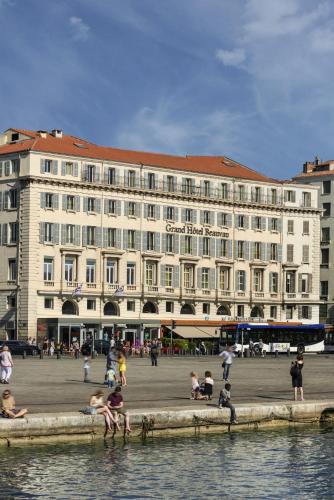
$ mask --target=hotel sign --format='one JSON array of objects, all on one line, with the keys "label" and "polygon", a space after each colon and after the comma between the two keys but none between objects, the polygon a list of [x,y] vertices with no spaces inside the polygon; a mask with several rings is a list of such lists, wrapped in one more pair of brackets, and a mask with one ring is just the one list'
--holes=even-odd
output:
[{"label": "hotel sign", "polygon": [[204,226],[196,227],[192,225],[177,226],[173,224],[168,223],[165,228],[167,233],[174,233],[190,235],[195,235],[209,237],[225,238],[229,238],[229,233],[218,231],[211,230],[210,228]]}]

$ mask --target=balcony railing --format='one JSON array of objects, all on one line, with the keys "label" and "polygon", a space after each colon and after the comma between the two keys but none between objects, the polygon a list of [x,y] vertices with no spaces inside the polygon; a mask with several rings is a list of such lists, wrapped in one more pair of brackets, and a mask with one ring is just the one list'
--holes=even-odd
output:
[{"label": "balcony railing", "polygon": [[184,288],[184,293],[187,295],[195,295],[196,293],[196,289],[194,288]]},{"label": "balcony railing", "polygon": [[44,286],[51,287],[55,286],[54,285],[54,281],[44,281]]}]

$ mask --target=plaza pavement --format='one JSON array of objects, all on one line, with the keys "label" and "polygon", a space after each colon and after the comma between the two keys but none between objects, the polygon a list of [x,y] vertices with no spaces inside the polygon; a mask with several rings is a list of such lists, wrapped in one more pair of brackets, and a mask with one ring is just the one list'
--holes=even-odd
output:
[{"label": "plaza pavement", "polygon": [[[219,391],[222,386],[222,359],[218,357],[159,357],[158,367],[151,367],[150,358],[129,358],[127,364],[128,386],[123,388],[123,395],[127,408],[158,408],[207,405],[216,403]],[[106,360],[104,356],[91,361],[91,383],[83,383],[83,360],[47,358],[42,359],[29,357],[25,359],[14,357],[14,367],[10,385],[2,385],[3,389],[8,388],[12,390],[16,400],[17,407],[27,407],[31,413],[73,411],[80,409],[87,405],[91,393],[100,388],[104,390],[106,397],[109,391],[103,383]],[[285,401],[292,398],[291,379],[289,372],[291,362],[294,358],[268,356],[264,358],[255,358],[235,359],[230,375],[232,386],[232,398],[235,403]],[[334,398],[334,355],[307,355],[305,359],[303,374],[304,387],[306,400]],[[190,378],[189,374],[194,369],[203,379],[205,370],[211,370],[215,381],[213,401],[190,401]]]}]

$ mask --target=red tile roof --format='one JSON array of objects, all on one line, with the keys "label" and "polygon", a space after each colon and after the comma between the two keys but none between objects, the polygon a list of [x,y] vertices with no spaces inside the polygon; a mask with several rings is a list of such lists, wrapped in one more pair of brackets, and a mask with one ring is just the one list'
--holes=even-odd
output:
[{"label": "red tile roof", "polygon": [[120,149],[96,145],[83,139],[68,135],[63,135],[62,138],[57,138],[48,133],[46,138],[41,138],[36,131],[31,131],[19,129],[9,129],[23,134],[32,138],[10,144],[0,145],[0,155],[8,154],[23,151],[36,151],[46,153],[86,158],[135,164],[142,164],[147,166],[167,168],[173,170],[182,170],[196,173],[216,175],[246,179],[265,182],[274,182],[272,179],[250,168],[240,164],[224,156],[178,156],[163,154]]}]

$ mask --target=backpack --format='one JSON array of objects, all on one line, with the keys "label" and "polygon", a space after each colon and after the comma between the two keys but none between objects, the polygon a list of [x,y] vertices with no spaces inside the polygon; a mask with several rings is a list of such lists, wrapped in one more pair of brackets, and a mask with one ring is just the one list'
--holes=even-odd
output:
[{"label": "backpack", "polygon": [[293,365],[290,370],[290,375],[294,378],[298,376],[299,372],[299,370],[297,366],[295,365]]}]

